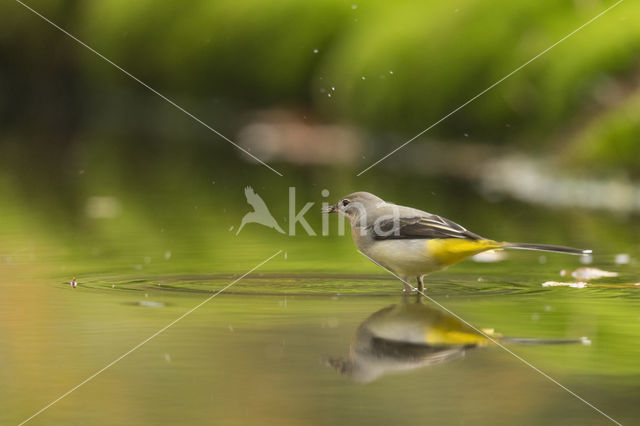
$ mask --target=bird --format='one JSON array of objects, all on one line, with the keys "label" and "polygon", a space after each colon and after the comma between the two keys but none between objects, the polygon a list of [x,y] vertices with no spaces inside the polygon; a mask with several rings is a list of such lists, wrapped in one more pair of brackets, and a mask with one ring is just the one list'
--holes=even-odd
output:
[{"label": "bird", "polygon": [[503,336],[492,329],[477,329],[449,313],[422,302],[422,298],[416,298],[416,303],[411,303],[405,298],[402,302],[381,309],[372,314],[358,326],[351,340],[348,356],[329,357],[326,362],[342,375],[357,382],[371,382],[387,374],[412,370],[443,363],[462,357],[471,349],[486,347],[492,343],[532,345],[588,344],[588,338],[516,338]]},{"label": "bird", "polygon": [[257,223],[268,227],[274,229],[280,233],[285,233],[278,224],[270,212],[263,199],[256,193],[254,191],[252,187],[248,186],[245,189],[245,195],[248,203],[253,207],[254,211],[245,214],[241,221],[241,223],[236,233],[236,236],[247,223]]},{"label": "bird", "polygon": [[348,356],[332,357],[327,359],[329,365],[342,375],[354,381],[365,383],[371,382],[387,374],[412,370],[453,360],[464,356],[467,350],[479,346],[485,346],[489,341],[479,333],[455,318],[430,306],[419,303],[412,304],[403,302],[383,308],[372,314],[358,326],[351,340]]},{"label": "bird", "polygon": [[424,276],[433,272],[444,269],[478,253],[499,249],[511,249],[532,250],[579,255],[591,254],[590,250],[555,245],[523,243],[501,242],[485,238],[444,217],[417,209],[387,202],[375,195],[367,192],[355,192],[344,197],[335,204],[324,208],[323,213],[337,213],[345,217],[350,223],[352,236],[359,251],[375,263],[391,272],[403,281],[405,290],[412,288],[409,284],[409,280],[415,277],[417,281],[417,291],[424,292]]}]

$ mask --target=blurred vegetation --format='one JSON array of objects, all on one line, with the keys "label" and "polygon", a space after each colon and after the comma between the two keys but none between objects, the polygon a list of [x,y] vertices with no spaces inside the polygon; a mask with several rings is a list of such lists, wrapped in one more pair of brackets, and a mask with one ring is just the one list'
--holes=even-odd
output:
[{"label": "blurred vegetation", "polygon": [[[398,406],[410,420],[424,416],[425,409],[465,411],[494,420],[491,402],[518,399],[521,409],[496,411],[518,423],[529,414],[537,423],[579,410],[539,385],[539,378],[495,348],[473,355],[497,358],[388,381],[384,387],[348,387],[318,362],[319,355],[346,352],[351,334],[366,316],[399,299],[400,284],[356,251],[349,235],[336,235],[337,219],[330,217],[330,236],[307,236],[299,225],[294,238],[251,223],[235,236],[241,217],[251,210],[241,190],[251,184],[283,228],[289,228],[288,187],[296,187],[296,208],[315,202],[305,217],[318,234],[322,228],[321,206],[355,190],[369,190],[388,200],[441,214],[494,239],[563,244],[595,249],[594,265],[621,273],[619,277],[585,289],[540,287],[562,270],[581,266],[577,257],[512,252],[505,262],[481,265],[469,260],[428,278],[429,294],[480,327],[493,327],[504,335],[530,337],[591,337],[593,347],[517,347],[517,352],[573,389],[567,375],[609,404],[625,404],[623,414],[631,419],[638,374],[637,280],[640,232],[632,214],[613,215],[576,208],[542,207],[483,193],[474,179],[416,173],[418,166],[379,167],[358,178],[352,166],[305,166],[275,161],[284,178],[246,159],[234,148],[14,1],[0,3],[0,280],[5,303],[0,307],[5,369],[0,369],[8,410],[0,410],[0,419],[14,423],[127,350],[278,250],[284,251],[181,325],[181,330],[143,350],[66,402],[71,414],[92,423],[107,401],[117,404],[122,421],[181,419],[248,423],[247,406],[261,423],[361,422],[365,406],[376,424],[398,423]],[[365,134],[362,168],[369,165],[375,151],[386,152],[444,116],[611,5],[613,1],[423,2],[416,0],[216,1],[28,0],[27,4],[233,140],[258,110],[284,109],[306,122],[354,126]],[[637,177],[640,164],[640,77],[640,4],[626,1],[424,135],[445,147],[491,145],[490,153],[510,150],[554,158],[566,170]],[[263,354],[287,336],[287,357],[274,363]],[[427,148],[414,158],[447,163]],[[110,215],[93,215],[94,203],[105,203]],[[614,264],[616,253],[630,254],[630,265]],[[165,303],[161,309],[141,307],[140,300]],[[340,319],[339,328],[324,327],[331,317]],[[67,284],[75,275],[80,285],[72,291]],[[407,405],[406,394],[421,398]]]},{"label": "blurred vegetation", "polygon": [[[638,374],[637,279],[640,231],[632,214],[611,214],[580,209],[536,206],[483,193],[474,179],[416,173],[417,166],[379,167],[358,178],[351,166],[306,166],[274,161],[283,178],[247,160],[237,150],[14,1],[1,3],[0,10],[0,284],[3,294],[0,352],[8,368],[0,369],[8,410],[0,410],[0,419],[14,423],[138,343],[217,290],[279,250],[284,252],[229,290],[230,294],[201,309],[155,349],[141,352],[66,402],[70,414],[91,423],[108,400],[120,408],[115,418],[129,421],[178,419],[202,423],[214,418],[248,424],[247,406],[261,406],[250,413],[262,423],[359,422],[365,406],[376,424],[398,423],[398,406],[408,419],[423,417],[425,408],[446,409],[493,414],[491,405],[463,392],[497,401],[520,398],[521,410],[498,410],[518,423],[530,413],[534,422],[579,410],[536,384],[540,378],[514,361],[454,365],[461,373],[443,394],[454,367],[370,388],[344,386],[317,361],[321,353],[343,353],[359,321],[398,298],[400,284],[357,252],[349,236],[336,235],[336,217],[330,217],[330,236],[307,236],[299,225],[294,238],[251,223],[235,236],[241,217],[251,210],[241,190],[251,184],[283,228],[288,229],[288,187],[295,186],[298,212],[306,202],[315,202],[305,217],[316,232],[321,231],[320,205],[359,189],[374,192],[386,199],[442,214],[478,233],[497,239],[573,245],[595,249],[594,265],[619,272],[621,277],[584,289],[540,287],[541,282],[559,278],[559,269],[580,267],[578,257],[511,252],[506,262],[480,265],[469,260],[428,278],[429,293],[473,323],[514,337],[592,337],[593,347],[519,347],[516,351],[564,383],[568,374],[611,404],[625,404],[623,414],[631,419]],[[233,140],[258,110],[284,109],[306,122],[352,126],[366,133],[362,165],[416,134],[574,30],[614,2],[596,0],[459,2],[325,0],[229,1],[28,0],[27,4]],[[424,135],[444,146],[481,146],[553,157],[566,170],[638,178],[640,169],[640,43],[640,4],[626,1]],[[289,355],[275,364],[263,354],[285,336]],[[140,307],[140,300],[158,300],[166,305],[159,309]],[[630,265],[614,264],[615,253],[630,254]],[[105,203],[108,216],[93,215],[94,203]],[[334,316],[344,325],[334,330],[324,325]],[[608,376],[625,385],[612,392]],[[67,284],[76,275],[80,286],[72,291]],[[493,347],[484,354],[508,357]],[[421,400],[407,405],[406,393]]]},{"label": "blurred vegetation", "polygon": [[632,171],[637,171],[640,157],[640,113],[640,91],[635,93],[623,102],[590,122],[586,126],[570,143],[568,150],[570,161],[583,165],[591,165],[601,169],[605,168],[612,169],[620,168]]},{"label": "blurred vegetation", "polygon": [[[407,0],[391,5],[381,1],[348,2],[340,0],[321,0],[312,2],[251,0],[239,3],[231,0],[182,2],[104,0],[87,2],[64,1],[28,3],[148,84],[190,106],[215,109],[213,125],[233,130],[239,119],[225,116],[218,108],[232,114],[258,108],[282,106],[307,109],[322,120],[354,123],[374,133],[387,132],[403,137],[415,134],[569,33],[612,3],[600,1],[564,1],[548,4],[534,1],[486,3],[468,0],[456,3]],[[569,132],[582,166],[601,164],[635,173],[639,164],[637,153],[637,132],[625,119],[640,91],[637,81],[640,47],[640,27],[632,24],[640,12],[639,4],[626,1],[431,131],[432,137],[461,138],[464,132],[476,141],[519,144],[532,149],[563,143]],[[0,32],[0,51],[12,60],[2,67],[2,79],[12,95],[0,107],[4,120],[46,120],[73,125],[84,116],[88,97],[102,97],[124,85],[133,86],[133,82],[17,4],[9,2],[0,6],[8,24]],[[73,117],[57,108],[60,96],[73,111]]]},{"label": "blurred vegetation", "polygon": [[[24,233],[40,236],[48,254],[62,250],[89,269],[86,257],[119,259],[126,268],[139,264],[143,252],[156,259],[179,243],[188,246],[179,267],[197,269],[231,253],[224,245],[246,210],[240,188],[253,184],[285,227],[287,186],[298,186],[300,203],[316,201],[309,221],[319,230],[318,204],[361,188],[388,198],[442,214],[496,238],[571,243],[614,250],[622,242],[631,245],[637,236],[626,229],[628,217],[615,224],[581,211],[551,211],[545,215],[520,203],[504,201],[497,207],[452,178],[416,179],[408,168],[395,172],[392,181],[383,169],[357,179],[349,168],[304,168],[290,164],[275,164],[286,175],[283,179],[242,160],[239,152],[18,4],[7,1],[0,6],[4,24],[0,29],[0,86],[7,95],[0,98],[0,195],[2,203],[3,252],[25,244]],[[319,121],[355,125],[366,130],[384,151],[419,131],[557,41],[607,7],[611,2],[497,2],[462,1],[456,4],[407,0],[391,5],[381,1],[222,1],[165,2],[108,0],[88,1],[29,1],[29,4],[101,53],[232,138],[256,109],[286,108]],[[637,175],[639,162],[638,125],[640,27],[632,24],[640,12],[640,5],[626,1],[430,131],[429,136],[450,143],[493,143],[530,152],[551,153],[566,166]],[[300,239],[300,252],[321,250],[337,263],[328,269],[340,270],[358,258],[348,240],[331,238]],[[86,216],[87,199],[97,195],[115,196],[123,210],[117,218],[96,220]],[[275,235],[255,227],[245,249],[271,245]],[[138,260],[122,260],[121,253],[136,253]],[[329,199],[319,197],[323,187],[332,190]]]}]

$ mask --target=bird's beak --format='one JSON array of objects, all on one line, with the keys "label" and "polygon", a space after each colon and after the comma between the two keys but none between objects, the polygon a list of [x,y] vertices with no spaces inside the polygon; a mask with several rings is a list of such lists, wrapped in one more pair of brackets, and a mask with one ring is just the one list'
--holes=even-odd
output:
[{"label": "bird's beak", "polygon": [[336,213],[337,211],[336,207],[335,205],[331,205],[324,208],[322,208],[322,213]]}]

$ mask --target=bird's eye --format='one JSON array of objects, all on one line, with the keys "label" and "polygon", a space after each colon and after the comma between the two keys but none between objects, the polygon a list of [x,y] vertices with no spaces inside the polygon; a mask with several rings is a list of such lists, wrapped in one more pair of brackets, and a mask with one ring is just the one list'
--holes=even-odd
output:
[{"label": "bird's eye", "polygon": [[349,201],[345,199],[345,200],[342,201],[342,205],[345,206],[346,206],[351,202]]}]

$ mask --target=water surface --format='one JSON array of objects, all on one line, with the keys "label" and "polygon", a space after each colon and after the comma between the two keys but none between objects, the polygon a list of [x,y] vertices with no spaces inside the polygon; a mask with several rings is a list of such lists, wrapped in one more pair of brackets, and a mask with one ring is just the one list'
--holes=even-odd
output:
[{"label": "water surface", "polygon": [[[436,418],[439,424],[607,424],[607,419],[491,342],[487,342],[426,299],[402,294],[399,282],[381,272],[364,274],[256,272],[222,293],[32,420],[32,424],[249,424],[422,424]],[[543,280],[558,279],[558,265],[581,266],[574,258],[555,257],[543,265],[520,256],[499,264],[465,263],[455,270],[430,276],[426,294],[479,328],[492,329],[496,336],[545,339],[571,339],[586,336],[592,344],[503,344],[622,423],[633,423],[640,413],[635,402],[640,394],[640,319],[637,288],[627,282],[638,269],[628,265],[617,266],[621,276],[587,288],[542,288]],[[234,274],[161,275],[145,278],[143,273],[114,277],[82,277],[75,291],[66,282],[36,277],[26,279],[22,267],[7,264],[2,279],[1,326],[2,381],[0,422],[17,424],[230,282]],[[363,348],[368,353],[364,370],[344,369],[344,360]],[[530,269],[513,271],[520,261]]]}]

